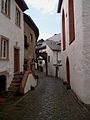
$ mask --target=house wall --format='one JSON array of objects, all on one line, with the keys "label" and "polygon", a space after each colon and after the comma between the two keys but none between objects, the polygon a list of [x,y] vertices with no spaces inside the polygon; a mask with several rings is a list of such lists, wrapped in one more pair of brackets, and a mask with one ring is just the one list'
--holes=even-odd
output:
[{"label": "house wall", "polygon": [[[56,60],[54,59],[55,57],[53,57],[53,59],[52,59],[53,53],[52,50],[48,46],[46,46],[46,53],[47,53],[47,56],[50,56],[50,62],[48,62],[48,75],[50,75],[50,76],[55,76],[55,72],[54,71],[55,71],[55,68],[54,69],[53,62]],[[48,59],[48,58],[47,59]],[[48,60],[47,61],[48,61]]]},{"label": "house wall", "polygon": [[[35,51],[36,41],[36,37],[34,32],[30,26],[24,21],[24,26],[25,30],[24,28],[24,33],[27,37],[28,42],[29,44],[29,48],[28,49],[24,49],[24,58],[29,59],[31,56],[31,58],[35,58]],[[30,33],[31,34],[33,35],[33,39],[31,43],[30,37]]]},{"label": "house wall", "polygon": [[[35,72],[35,65],[33,61],[32,63],[32,59],[35,59],[36,57],[35,51],[36,41],[36,37],[34,32],[30,26],[24,21],[24,35],[28,36],[27,37],[27,40],[29,44],[29,45],[28,49],[24,48],[24,59],[28,59],[29,60],[29,64],[33,64],[29,66],[33,66],[32,67],[33,72]],[[31,42],[30,35],[31,33],[33,37],[31,38],[33,39]]]},{"label": "house wall", "polygon": [[[56,68],[55,64],[57,64],[57,60],[61,60],[61,55],[60,51],[55,51],[51,50],[47,45],[46,47],[46,51],[48,56],[50,56],[50,62],[48,62],[48,75],[52,76],[56,76]],[[59,68],[58,71],[58,77],[62,78],[61,77],[62,71],[60,66]]]},{"label": "house wall", "polygon": [[83,52],[82,52],[84,57],[82,58],[84,59],[83,64],[84,73],[85,77],[84,84],[84,89],[85,97],[84,95],[85,98],[84,99],[85,103],[90,104],[90,0],[86,0],[86,1],[83,0],[83,14],[82,12],[83,20],[83,42],[84,40],[83,48]]},{"label": "house wall", "polygon": [[58,52],[58,60],[62,60],[61,61],[58,71],[58,77],[62,79],[63,77],[63,72],[62,59],[61,52],[62,51]]},{"label": "house wall", "polygon": [[5,70],[7,73],[7,84],[6,88],[8,88],[10,84],[12,79],[13,79],[14,65],[14,47],[16,47],[20,49],[20,71],[23,71],[24,54],[24,35],[23,37],[24,32],[22,31],[24,31],[23,26],[23,14],[21,10],[22,9],[18,9],[21,11],[21,27],[18,27],[15,23],[15,14],[16,6],[18,7],[15,2],[15,0],[11,0],[11,7],[10,14],[10,18],[6,17],[1,11],[1,0],[0,3],[0,35],[2,35],[8,38],[9,40],[9,60],[0,60],[0,71],[1,75]]},{"label": "house wall", "polygon": [[[73,0],[74,4],[74,10],[75,34],[75,39],[70,45],[69,42],[69,19],[68,2],[67,0],[63,0],[61,11],[61,17],[62,15],[62,11],[64,8],[65,16],[65,30],[66,46],[66,50],[63,51],[63,42],[61,46],[62,51],[61,49],[62,58],[63,72],[64,73],[62,77],[65,81],[67,80],[66,73],[66,60],[68,56],[70,67],[70,83],[71,87],[77,95],[84,103],[89,104],[90,104],[90,93],[89,95],[90,87],[89,88],[90,81],[89,83],[90,75],[90,63],[89,65],[90,61],[89,59],[90,57],[89,51],[90,47],[89,46],[90,42],[89,38],[90,24],[89,20],[90,16],[89,10],[90,10],[89,2],[90,2],[89,0],[86,1],[82,0]],[[62,38],[62,35],[61,36]]]}]

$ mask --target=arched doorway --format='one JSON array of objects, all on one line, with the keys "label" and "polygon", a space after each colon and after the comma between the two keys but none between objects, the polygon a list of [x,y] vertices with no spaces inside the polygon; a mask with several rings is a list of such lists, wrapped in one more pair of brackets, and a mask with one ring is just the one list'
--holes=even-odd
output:
[{"label": "arched doorway", "polygon": [[6,76],[2,75],[0,77],[0,92],[7,90],[6,89]]},{"label": "arched doorway", "polygon": [[41,57],[44,59],[41,59],[45,61],[46,73],[46,77],[48,74],[48,68],[47,57],[47,53],[45,52],[38,52],[36,55],[36,57],[37,61],[39,57]]},{"label": "arched doorway", "polygon": [[67,82],[70,86],[70,66],[68,57],[67,56],[66,63],[66,72]]}]

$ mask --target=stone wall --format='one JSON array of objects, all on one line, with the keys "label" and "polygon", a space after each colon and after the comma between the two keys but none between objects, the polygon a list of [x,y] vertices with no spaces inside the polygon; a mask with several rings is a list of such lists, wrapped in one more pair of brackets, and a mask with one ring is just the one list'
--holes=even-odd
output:
[{"label": "stone wall", "polygon": [[[29,64],[33,64],[31,65],[33,68],[32,67],[33,71],[34,73],[35,71],[35,62],[31,60],[34,59],[35,61],[36,56],[35,52],[36,42],[36,37],[34,32],[32,28],[24,21],[24,35],[28,36],[27,37],[27,41],[29,45],[30,46],[26,49],[25,47],[24,50],[24,59],[25,59],[29,60]],[[32,34],[32,41],[30,35]]]}]

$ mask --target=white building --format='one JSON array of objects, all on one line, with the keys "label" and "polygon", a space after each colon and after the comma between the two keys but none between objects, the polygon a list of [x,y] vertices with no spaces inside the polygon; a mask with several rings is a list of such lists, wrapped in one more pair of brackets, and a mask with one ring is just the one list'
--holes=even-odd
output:
[{"label": "white building", "polygon": [[48,75],[58,77],[60,77],[62,73],[61,74],[62,69],[61,64],[61,36],[60,35],[62,34],[55,34],[55,35],[49,38],[45,41],[46,45],[47,60],[48,68]]},{"label": "white building", "polygon": [[18,72],[22,72],[23,71],[24,57],[24,29],[23,12],[28,8],[24,0],[0,0],[0,91],[5,90],[8,88],[13,78],[14,73]]},{"label": "white building", "polygon": [[61,46],[62,62],[64,70],[63,73],[62,77],[71,87],[77,95],[84,103],[89,104],[90,104],[90,20],[90,0],[59,0],[58,8],[58,12],[61,12],[62,29],[61,36]]}]

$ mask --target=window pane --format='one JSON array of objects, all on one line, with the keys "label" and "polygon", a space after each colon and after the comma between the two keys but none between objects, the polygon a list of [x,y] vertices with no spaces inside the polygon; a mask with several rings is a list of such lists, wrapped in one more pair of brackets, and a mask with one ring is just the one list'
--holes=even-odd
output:
[{"label": "window pane", "polygon": [[3,59],[7,59],[8,57],[9,52],[8,54],[9,51],[8,48],[9,50],[8,44],[9,46],[8,41],[9,40],[2,38],[1,39],[1,44],[0,49],[1,47],[0,54],[0,58]]},{"label": "window pane", "polygon": [[7,15],[7,0],[6,0],[5,5],[5,12]]},{"label": "window pane", "polygon": [[16,23],[19,27],[20,25],[20,12],[16,7]]},{"label": "window pane", "polygon": [[3,54],[3,41],[1,39],[1,58]]},{"label": "window pane", "polygon": [[6,57],[6,49],[7,45],[6,47],[6,41],[4,41],[4,51],[3,49],[4,53],[3,51],[3,57]]},{"label": "window pane", "polygon": [[2,7],[1,5],[1,11],[8,16],[10,16],[10,0],[2,0],[1,3]]},{"label": "window pane", "polygon": [[0,1],[2,2],[1,5],[2,3],[2,8],[0,9],[4,10],[4,0]]}]

